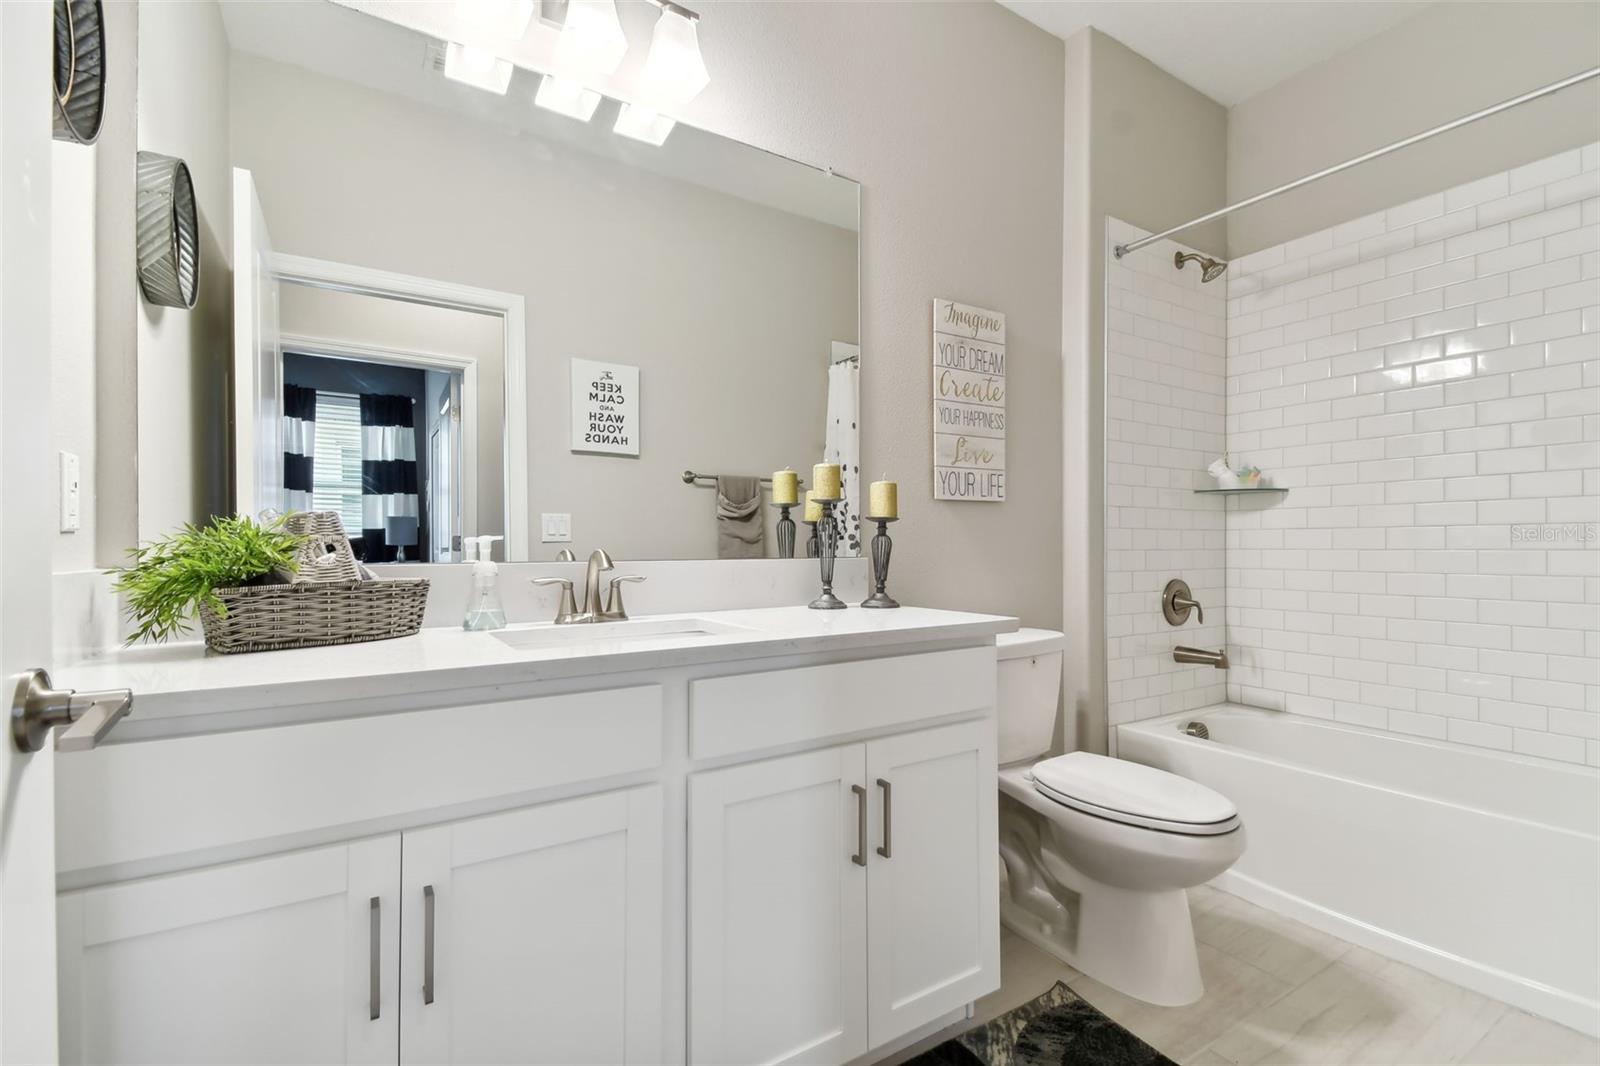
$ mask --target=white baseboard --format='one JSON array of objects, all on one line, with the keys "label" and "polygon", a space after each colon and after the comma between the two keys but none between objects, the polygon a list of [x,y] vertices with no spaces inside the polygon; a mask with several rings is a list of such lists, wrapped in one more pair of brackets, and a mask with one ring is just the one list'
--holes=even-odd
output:
[{"label": "white baseboard", "polygon": [[1453,954],[1350,917],[1231,870],[1212,880],[1212,886],[1329,934],[1441,978],[1593,1036],[1600,1036],[1600,1003]]}]

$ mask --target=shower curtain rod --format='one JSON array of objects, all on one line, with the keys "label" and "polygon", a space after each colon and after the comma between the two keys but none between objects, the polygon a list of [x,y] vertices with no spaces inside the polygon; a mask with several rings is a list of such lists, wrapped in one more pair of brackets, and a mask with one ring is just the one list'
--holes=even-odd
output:
[{"label": "shower curtain rod", "polygon": [[1229,215],[1239,210],[1460,127],[1599,76],[1600,67],[1595,67],[1416,134],[1258,194],[1168,229],[1115,247],[1114,254],[1118,258],[1179,232]]}]

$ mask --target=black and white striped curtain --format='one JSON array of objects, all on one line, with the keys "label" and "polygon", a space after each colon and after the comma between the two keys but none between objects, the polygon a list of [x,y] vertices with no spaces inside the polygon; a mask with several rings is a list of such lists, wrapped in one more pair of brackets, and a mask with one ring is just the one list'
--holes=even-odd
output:
[{"label": "black and white striped curtain", "polygon": [[285,511],[313,511],[316,393],[314,389],[285,383],[283,399],[283,475]]},{"label": "black and white striped curtain", "polygon": [[386,542],[387,519],[398,515],[417,519],[419,512],[416,437],[412,399],[408,396],[364,394],[359,397],[362,431],[362,556],[369,562],[393,561],[397,550]]}]

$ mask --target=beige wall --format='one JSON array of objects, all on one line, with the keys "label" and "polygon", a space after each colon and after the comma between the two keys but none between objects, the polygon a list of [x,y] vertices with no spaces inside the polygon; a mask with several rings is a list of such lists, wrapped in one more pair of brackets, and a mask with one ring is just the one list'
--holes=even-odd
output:
[{"label": "beige wall", "polygon": [[[1435,3],[1402,24],[1233,107],[1228,124],[1228,195],[1239,199],[1600,64],[1600,3]],[[1590,82],[1463,128],[1241,212],[1228,219],[1228,251],[1236,257],[1594,140],[1600,133],[1600,83]]]},{"label": "beige wall", "polygon": [[[1084,30],[1066,42],[1065,203],[1062,300],[1064,360],[1062,419],[1066,432],[1063,473],[1065,498],[1063,612],[1067,638],[1065,693],[1069,739],[1089,750],[1106,750],[1106,641],[1104,569],[1105,551],[1122,546],[1105,543],[1104,286],[1107,216],[1153,231],[1221,206],[1225,191],[1226,113],[1223,108],[1099,31]],[[1224,237],[1219,226],[1192,231],[1189,241],[1201,249],[1220,249]]]},{"label": "beige wall", "polygon": [[200,226],[200,276],[198,301],[193,309],[159,307],[139,298],[136,325],[138,360],[138,535],[142,541],[166,534],[185,522],[204,523],[214,514],[231,510],[228,374],[232,348],[231,281],[231,188],[226,97],[208,88],[227,84],[229,52],[219,10],[214,3],[143,3],[139,7],[138,148],[185,159],[193,182]]},{"label": "beige wall", "polygon": [[[132,269],[97,269],[97,264],[131,264],[134,245],[134,170],[136,126],[136,67],[129,61],[109,65],[105,113],[98,141],[90,147],[58,141],[52,145],[51,353],[52,357],[52,446],[47,456],[52,478],[58,473],[57,452],[76,453],[80,462],[80,529],[73,533],[56,533],[52,569],[61,572],[119,563],[136,536],[136,406],[131,400],[136,390],[135,312],[138,286]],[[129,56],[136,50],[138,6],[113,3],[104,12],[103,36],[110,55]]]},{"label": "beige wall", "polygon": [[[535,529],[540,512],[571,514],[574,549],[602,546],[620,558],[715,558],[714,494],[682,483],[683,469],[758,474],[787,466],[805,470],[822,455],[829,342],[857,337],[856,233],[571,149],[562,149],[445,111],[251,56],[236,55],[233,67],[234,160],[252,171],[277,250],[519,294],[525,298],[529,509]],[[577,455],[571,449],[569,366],[574,357],[641,367],[640,456]],[[539,545],[535,536],[531,558],[551,558],[561,545]]]},{"label": "beige wall", "polygon": [[[750,3],[713,4],[704,14],[699,34],[713,82],[687,111],[697,125],[844,173],[863,182],[862,307],[863,449],[869,478],[884,472],[901,481],[901,523],[896,527],[892,587],[899,600],[926,606],[1017,614],[1030,624],[1059,627],[1061,620],[1061,426],[1062,42],[993,3],[907,4]],[[942,296],[1006,312],[1008,321],[1008,500],[1001,505],[931,500],[931,300]]]}]

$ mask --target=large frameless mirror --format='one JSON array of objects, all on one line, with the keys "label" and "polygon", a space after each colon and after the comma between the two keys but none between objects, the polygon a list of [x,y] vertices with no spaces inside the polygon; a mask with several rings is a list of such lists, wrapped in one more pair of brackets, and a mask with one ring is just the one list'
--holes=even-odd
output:
[{"label": "large frameless mirror", "polygon": [[[232,312],[210,348],[232,370],[223,393],[166,396],[167,353],[140,338],[141,419],[191,420],[185,402],[232,409],[234,507],[336,511],[367,560],[461,561],[463,537],[505,533],[508,559],[549,559],[601,545],[618,557],[672,559],[775,557],[779,550],[767,476],[836,459],[853,483],[859,460],[859,187],[853,181],[680,123],[657,145],[616,133],[619,102],[602,98],[587,122],[534,105],[540,76],[518,67],[502,95],[446,78],[446,47],[437,36],[334,2],[198,1],[141,8],[140,146],[187,159],[212,252],[231,265]],[[150,334],[174,329],[171,309],[142,308]],[[229,292],[202,287],[198,322]],[[148,82],[182,78],[183,92],[146,91]],[[387,6],[449,12],[449,3]]]}]

